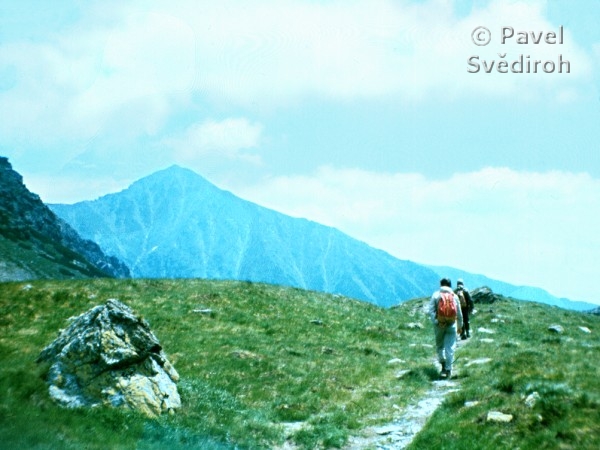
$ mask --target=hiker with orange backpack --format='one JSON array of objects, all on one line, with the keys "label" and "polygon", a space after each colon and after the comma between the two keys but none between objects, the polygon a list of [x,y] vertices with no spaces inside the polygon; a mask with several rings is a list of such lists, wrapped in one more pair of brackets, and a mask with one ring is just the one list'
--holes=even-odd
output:
[{"label": "hiker with orange backpack", "polygon": [[433,294],[430,300],[429,310],[429,314],[434,327],[436,348],[438,359],[442,367],[441,377],[450,379],[452,371],[452,365],[454,361],[454,351],[458,334],[462,333],[463,321],[459,300],[452,289],[450,279],[444,278],[440,280],[440,289]]}]

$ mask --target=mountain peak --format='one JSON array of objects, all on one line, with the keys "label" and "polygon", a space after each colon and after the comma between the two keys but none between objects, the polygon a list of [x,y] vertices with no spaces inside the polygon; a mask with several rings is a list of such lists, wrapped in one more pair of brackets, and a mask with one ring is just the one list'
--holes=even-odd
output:
[{"label": "mountain peak", "polygon": [[188,168],[177,165],[171,165],[171,166],[153,173],[133,183],[130,188],[141,186],[145,188],[158,188],[162,190],[168,191],[173,188],[186,190],[204,190],[223,191],[196,172]]}]

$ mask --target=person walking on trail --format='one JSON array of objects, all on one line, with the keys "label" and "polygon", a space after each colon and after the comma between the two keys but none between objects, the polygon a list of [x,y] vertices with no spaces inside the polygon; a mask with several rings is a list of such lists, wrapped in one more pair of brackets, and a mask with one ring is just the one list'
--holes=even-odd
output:
[{"label": "person walking on trail", "polygon": [[454,360],[454,351],[458,334],[462,333],[463,321],[459,300],[452,289],[450,280],[444,277],[440,282],[440,289],[433,294],[430,300],[429,311],[430,318],[434,326],[436,349],[438,359],[442,367],[441,378],[450,378],[452,373],[452,367]]},{"label": "person walking on trail", "polygon": [[468,290],[464,285],[463,279],[457,279],[457,287],[455,293],[459,299],[460,307],[463,318],[463,325],[462,329],[461,338],[463,340],[470,338],[470,316],[474,308],[474,304],[472,299]]}]

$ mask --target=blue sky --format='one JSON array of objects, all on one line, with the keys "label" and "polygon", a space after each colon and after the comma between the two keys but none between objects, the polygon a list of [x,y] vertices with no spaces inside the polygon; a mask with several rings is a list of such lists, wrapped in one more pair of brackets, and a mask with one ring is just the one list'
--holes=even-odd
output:
[{"label": "blue sky", "polygon": [[[0,154],[8,156],[30,189],[47,202],[75,202],[122,190],[135,180],[175,163],[192,169],[224,189],[278,211],[328,224],[402,259],[461,268],[509,282],[543,287],[555,295],[591,301],[599,268],[600,159],[597,152],[600,139],[600,1],[423,0],[267,1],[66,1],[0,0]],[[569,60],[571,73],[484,73],[467,73],[469,57],[510,64],[520,57],[543,61]],[[516,33],[558,33],[563,26],[563,44],[500,42],[502,27],[512,27]],[[470,37],[479,25],[490,29],[491,43],[477,47]]]}]

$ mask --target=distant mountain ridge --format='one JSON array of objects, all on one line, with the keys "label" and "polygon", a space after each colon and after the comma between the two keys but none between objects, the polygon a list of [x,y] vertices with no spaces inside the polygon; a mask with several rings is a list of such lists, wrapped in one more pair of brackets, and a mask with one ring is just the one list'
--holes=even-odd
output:
[{"label": "distant mountain ridge", "polygon": [[126,190],[90,201],[69,205],[49,205],[55,213],[69,223],[84,237],[98,243],[106,252],[123,260],[131,269],[133,277],[232,279],[271,283],[330,293],[335,293],[389,307],[407,299],[429,295],[440,281],[434,271],[412,262],[400,260],[383,251],[371,247],[336,230],[305,219],[293,218],[242,199],[213,185],[193,171],[175,165],[135,182]]},{"label": "distant mountain ridge", "polygon": [[82,239],[73,228],[53,213],[41,200],[38,196],[30,192],[23,183],[22,176],[14,170],[6,157],[0,157],[0,281],[22,280],[40,278],[119,277],[128,277],[130,273],[127,267],[116,258],[105,255],[96,243]]},{"label": "distant mountain ridge", "polygon": [[440,277],[450,277],[454,282],[461,277],[464,281],[466,286],[473,288],[483,286],[487,286],[495,292],[504,296],[527,301],[533,301],[572,310],[583,311],[589,311],[599,306],[597,305],[582,301],[574,301],[569,299],[556,297],[541,288],[526,286],[518,286],[489,278],[483,275],[469,273],[458,269],[444,266],[431,266],[427,266],[435,271]]},{"label": "distant mountain ridge", "polygon": [[390,306],[411,298],[428,296],[438,286],[440,277],[463,278],[469,287],[488,286],[495,292],[521,300],[534,301],[580,311],[592,309],[598,305],[556,298],[540,288],[514,285],[449,267],[427,266],[399,259],[348,236],[338,230],[304,219],[293,218],[242,199],[215,186],[193,171],[175,165],[141,179],[119,193],[107,195],[96,200],[69,205],[49,205],[52,210],[70,224],[83,236],[97,243],[109,254],[116,256],[128,264],[134,277],[163,278],[197,278],[246,280],[278,284],[331,293],[336,293],[384,306]]}]

